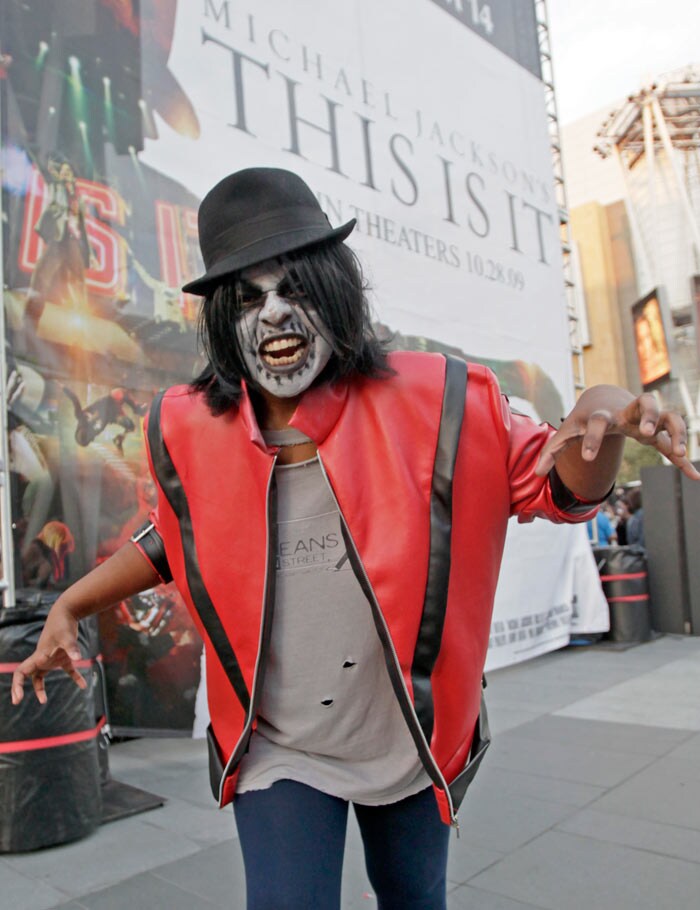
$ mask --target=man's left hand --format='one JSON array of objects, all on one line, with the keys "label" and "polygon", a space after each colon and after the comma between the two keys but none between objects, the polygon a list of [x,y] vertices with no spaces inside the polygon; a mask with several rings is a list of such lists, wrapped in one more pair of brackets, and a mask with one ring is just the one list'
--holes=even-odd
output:
[{"label": "man's left hand", "polygon": [[629,391],[610,385],[599,385],[584,391],[573,409],[542,450],[536,471],[541,477],[550,471],[559,455],[569,447],[580,442],[583,461],[594,462],[606,436],[624,436],[632,438],[644,445],[652,446],[693,480],[700,480],[700,474],[687,457],[687,430],[681,415],[672,411],[660,410],[655,397],[647,392],[635,398]]}]

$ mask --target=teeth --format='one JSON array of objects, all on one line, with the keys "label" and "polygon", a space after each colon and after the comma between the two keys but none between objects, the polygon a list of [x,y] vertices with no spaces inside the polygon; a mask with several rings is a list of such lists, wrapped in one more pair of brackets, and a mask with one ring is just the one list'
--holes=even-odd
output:
[{"label": "teeth", "polygon": [[268,355],[266,351],[263,354],[263,359],[267,364],[272,366],[289,365],[297,362],[303,357],[303,349],[300,345],[293,354],[289,356],[277,356],[273,357]]},{"label": "teeth", "polygon": [[266,340],[260,347],[260,355],[263,362],[270,366],[276,367],[293,365],[302,359],[307,347],[306,341],[299,337],[285,337]]},{"label": "teeth", "polygon": [[263,345],[263,352],[266,353],[274,351],[282,351],[286,349],[290,349],[293,350],[302,345],[304,343],[298,339],[288,339],[270,340]]}]

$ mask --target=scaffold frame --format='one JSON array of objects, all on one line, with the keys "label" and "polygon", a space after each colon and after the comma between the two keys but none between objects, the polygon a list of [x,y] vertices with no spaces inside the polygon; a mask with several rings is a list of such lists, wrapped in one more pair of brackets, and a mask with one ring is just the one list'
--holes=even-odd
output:
[{"label": "scaffold frame", "polygon": [[576,296],[575,273],[572,255],[572,245],[563,161],[561,137],[555,87],[551,42],[547,10],[547,0],[534,0],[547,121],[553,168],[555,193],[560,232],[565,299],[574,387],[577,394],[585,388],[584,362],[578,308]]},{"label": "scaffold frame", "polygon": [[[622,105],[611,112],[598,131],[594,150],[603,159],[613,157],[622,176],[626,193],[625,204],[629,214],[642,291],[660,284],[660,271],[655,242],[647,242],[640,228],[640,216],[629,189],[630,175],[634,168],[645,162],[647,170],[648,194],[652,225],[657,223],[656,209],[658,190],[657,158],[658,150],[662,150],[670,166],[671,180],[677,192],[680,210],[693,251],[695,274],[700,273],[700,213],[690,188],[691,172],[696,184],[696,201],[700,177],[700,67],[691,65],[660,76],[629,96]],[[687,378],[682,372],[678,377],[679,392],[689,430],[689,455],[692,461],[700,458],[700,382],[693,397]],[[685,157],[685,169],[678,163],[679,152]]]}]

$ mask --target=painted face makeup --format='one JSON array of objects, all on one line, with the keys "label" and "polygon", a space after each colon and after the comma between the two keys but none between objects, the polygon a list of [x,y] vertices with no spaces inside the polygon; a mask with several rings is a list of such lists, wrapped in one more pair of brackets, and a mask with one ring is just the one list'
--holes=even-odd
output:
[{"label": "painted face makeup", "polygon": [[243,308],[236,325],[238,339],[249,376],[261,387],[273,395],[282,398],[294,397],[306,390],[321,373],[330,359],[333,350],[323,334],[323,323],[315,312],[311,311],[313,323],[302,307],[302,299],[282,268],[273,262],[265,262],[241,272],[241,289]]}]

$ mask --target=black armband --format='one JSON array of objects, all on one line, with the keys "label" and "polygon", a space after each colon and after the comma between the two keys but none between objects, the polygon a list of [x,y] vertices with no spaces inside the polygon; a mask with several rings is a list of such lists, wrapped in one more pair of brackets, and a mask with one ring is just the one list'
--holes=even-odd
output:
[{"label": "black armband", "polygon": [[609,496],[612,491],[612,487],[601,499],[593,501],[585,501],[576,496],[563,482],[557,473],[556,468],[552,468],[549,473],[549,481],[553,502],[558,509],[571,515],[581,515],[590,511],[604,501]]},{"label": "black armband", "polygon": [[151,521],[148,521],[131,536],[130,540],[139,547],[165,583],[172,581],[173,577],[168,562],[162,538]]}]

